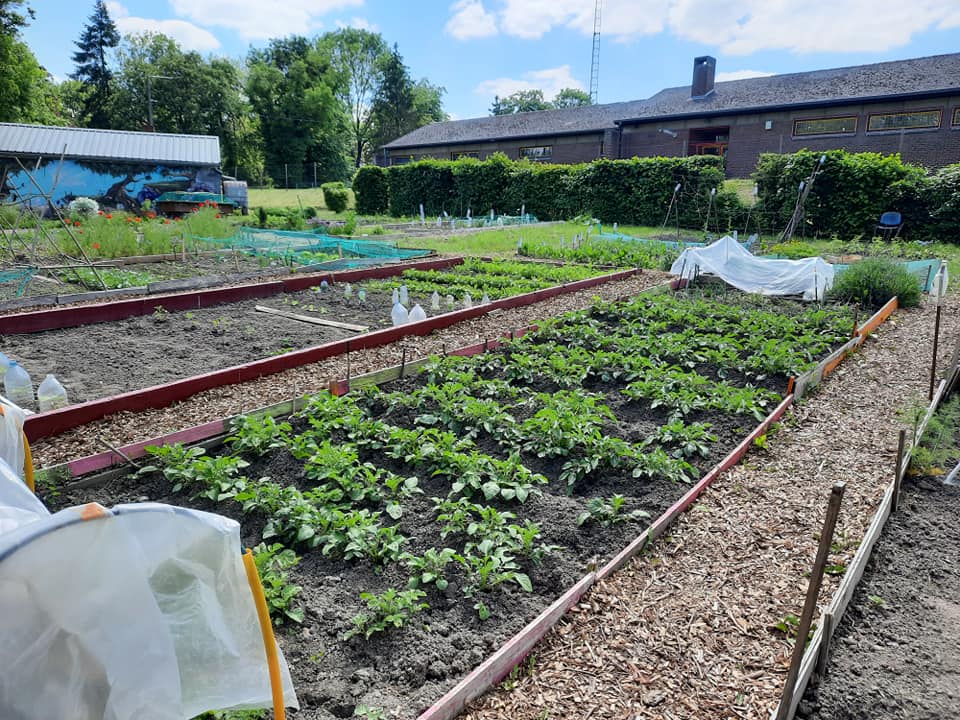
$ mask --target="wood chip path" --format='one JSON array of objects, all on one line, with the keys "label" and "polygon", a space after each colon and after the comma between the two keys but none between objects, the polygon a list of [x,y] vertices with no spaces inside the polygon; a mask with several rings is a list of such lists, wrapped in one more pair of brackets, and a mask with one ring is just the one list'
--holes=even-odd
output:
[{"label": "wood chip path", "polygon": [[[134,413],[118,413],[32,445],[35,463],[39,467],[45,467],[103,451],[102,439],[117,447],[163,435],[181,429],[241,413],[326,388],[331,380],[344,379],[347,373],[346,356],[338,356],[239,385],[232,385],[203,392],[169,407]],[[527,327],[545,318],[588,307],[596,296],[612,302],[634,296],[640,291],[669,280],[669,274],[657,271],[645,271],[625,280],[607,283],[526,306],[493,312],[420,337],[409,337],[388,346],[350,353],[350,372],[355,376],[400,364],[404,347],[408,361],[505,335],[511,331]]]},{"label": "wood chip path", "polygon": [[[926,405],[935,309],[929,304],[923,308],[898,312],[858,353],[847,359],[819,390],[791,410],[764,450],[753,450],[742,463],[721,476],[652,548],[595,588],[534,651],[527,672],[478,700],[465,715],[468,720],[625,718],[676,720],[768,719],[778,705],[793,643],[774,626],[790,614],[800,615],[830,489],[835,481],[847,482],[830,564],[838,570],[850,561],[893,473],[898,427],[897,412],[913,400]],[[960,299],[953,295],[944,309],[939,368],[945,366],[960,336]],[[838,586],[840,577],[828,575],[820,598],[822,610]]]}]

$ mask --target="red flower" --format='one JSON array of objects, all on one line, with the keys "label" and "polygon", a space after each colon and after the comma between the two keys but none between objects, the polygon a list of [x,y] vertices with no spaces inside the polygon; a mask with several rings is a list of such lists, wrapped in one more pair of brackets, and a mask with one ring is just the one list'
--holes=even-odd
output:
[{"label": "red flower", "polygon": [[218,212],[215,216],[216,219],[220,219],[221,218],[221,214],[219,213]]},{"label": "red flower", "polygon": [[164,220],[164,224],[170,224],[171,220],[168,218]]},{"label": "red flower", "polygon": [[81,226],[81,222],[79,221],[74,221],[74,225],[75,227],[79,227]]},{"label": "red flower", "polygon": [[113,216],[112,215],[112,214],[107,213],[105,216],[107,220],[111,220]]},{"label": "red flower", "polygon": [[137,215],[134,219],[135,222],[139,223],[143,220],[138,216]]},{"label": "red flower", "polygon": [[102,216],[104,215],[104,211],[100,210],[98,211],[98,215]]},{"label": "red flower", "polygon": [[91,247],[96,250],[99,250],[101,246],[100,245],[99,243],[92,243]]},{"label": "red flower", "polygon": [[132,218],[129,216],[128,215],[125,219],[127,223],[132,222]]},{"label": "red flower", "polygon": [[156,218],[156,213],[151,211],[147,213],[147,217],[150,219],[152,219]]}]

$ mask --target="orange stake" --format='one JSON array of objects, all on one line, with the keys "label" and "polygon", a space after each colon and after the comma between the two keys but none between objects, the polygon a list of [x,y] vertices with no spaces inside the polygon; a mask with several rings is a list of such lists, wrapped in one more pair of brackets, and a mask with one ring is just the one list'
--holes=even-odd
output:
[{"label": "orange stake", "polygon": [[262,632],[268,665],[274,709],[275,720],[285,720],[285,710],[281,675],[276,643],[265,597],[260,579],[255,563],[252,551],[248,548],[243,556],[243,560],[251,590],[253,595]]}]

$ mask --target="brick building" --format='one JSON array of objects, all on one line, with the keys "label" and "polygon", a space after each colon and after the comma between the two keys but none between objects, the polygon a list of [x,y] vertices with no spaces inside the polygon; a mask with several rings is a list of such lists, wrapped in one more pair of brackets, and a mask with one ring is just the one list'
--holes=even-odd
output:
[{"label": "brick building", "polygon": [[843,148],[852,151],[900,152],[906,161],[934,168],[960,161],[960,53],[834,69],[721,82],[715,82],[716,59],[708,56],[695,58],[692,85],[666,89],[645,100],[435,123],[418,129],[381,147],[376,162],[388,166],[425,158],[486,157],[500,151],[510,158],[559,163],[574,163],[597,159],[711,154],[724,156],[729,177],[746,177],[754,170],[759,153]]}]

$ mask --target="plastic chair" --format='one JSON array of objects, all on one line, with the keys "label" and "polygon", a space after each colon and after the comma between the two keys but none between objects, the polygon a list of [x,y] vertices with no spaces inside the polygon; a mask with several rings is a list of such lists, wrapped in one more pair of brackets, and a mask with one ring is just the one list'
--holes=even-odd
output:
[{"label": "plastic chair", "polygon": [[877,234],[885,241],[889,241],[897,237],[902,227],[902,222],[901,213],[894,211],[887,211],[882,214],[876,227]]}]

